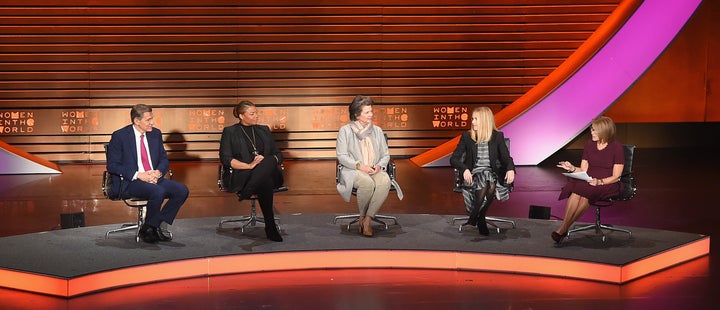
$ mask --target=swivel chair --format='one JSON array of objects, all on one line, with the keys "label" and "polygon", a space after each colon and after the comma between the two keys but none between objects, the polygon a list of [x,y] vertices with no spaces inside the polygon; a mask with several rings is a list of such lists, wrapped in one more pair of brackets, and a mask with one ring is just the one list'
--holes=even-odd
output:
[{"label": "swivel chair", "polygon": [[[222,228],[223,224],[236,222],[243,223],[240,227],[241,232],[244,232],[244,229],[249,226],[255,227],[257,222],[264,223],[264,217],[258,216],[256,211],[257,195],[253,194],[249,199],[251,203],[250,215],[232,219],[221,219],[218,225],[219,228]],[[227,192],[227,187],[223,180],[225,173],[232,174],[232,168],[224,168],[222,164],[218,166],[218,173],[217,184],[219,189],[224,192]],[[279,187],[273,189],[273,193],[287,191],[288,187],[284,185],[280,185]],[[274,219],[277,223],[279,231],[281,230],[280,221],[276,216]],[[280,164],[279,167],[280,171],[284,173],[284,165]],[[242,201],[240,197],[238,201]],[[239,193],[235,193],[239,196]]]},{"label": "swivel chair", "polygon": [[[143,225],[148,201],[144,198],[125,195],[124,193],[114,193],[111,191],[113,188],[113,179],[120,181],[116,188],[122,189],[123,182],[125,182],[125,176],[113,174],[106,170],[103,173],[101,188],[103,195],[107,198],[113,201],[121,200],[129,207],[137,209],[137,218],[136,222],[123,224],[118,228],[107,231],[105,235],[106,240],[113,233],[131,230],[135,230],[135,241],[140,242],[139,231],[141,226]],[[108,143],[104,143],[104,148],[107,159]],[[163,230],[164,233],[172,238],[172,234],[168,231]],[[168,174],[172,179],[172,171],[170,170]]]},{"label": "swivel chair", "polygon": [[[370,219],[375,222],[383,225],[386,230],[388,229],[388,223],[381,220],[389,220],[393,221],[396,226],[398,223],[397,217],[387,215],[377,214]],[[338,220],[347,219],[353,219],[347,225],[347,229],[350,230],[351,225],[358,222],[360,214],[356,213],[357,214],[340,215],[335,217],[332,222],[335,225]],[[391,159],[386,167],[386,171],[391,181],[396,181],[396,164]],[[336,184],[340,183],[340,178],[341,172],[344,167],[336,161]],[[396,187],[391,183],[390,191],[396,191]],[[352,190],[352,194],[355,195],[357,190],[354,187]]]},{"label": "swivel chair", "polygon": [[[498,234],[500,232],[500,228],[496,223],[507,223],[512,225],[512,228],[516,228],[516,223],[512,220],[497,217],[487,216],[485,218],[487,224],[495,228]],[[462,193],[462,187],[464,183],[463,177],[460,171],[454,169],[454,180],[453,191],[457,193]],[[456,221],[465,221],[469,220],[469,216],[464,216],[460,217],[454,217],[451,221],[454,226]],[[505,138],[506,145],[509,150],[510,144],[509,138]],[[458,229],[460,233],[465,225],[460,225]]]},{"label": "swivel chair", "polygon": [[588,225],[571,229],[567,233],[569,238],[572,233],[594,229],[597,234],[602,234],[602,241],[606,242],[606,236],[602,229],[627,233],[629,238],[633,235],[630,230],[613,227],[612,225],[604,224],[601,221],[601,209],[607,207],[612,207],[616,201],[626,201],[630,200],[636,195],[637,189],[637,182],[632,169],[635,146],[633,145],[623,145],[624,150],[625,162],[622,174],[619,181],[621,184],[621,189],[618,195],[597,201],[590,205],[595,208],[595,223]]},{"label": "swivel chair", "polygon": [[[515,221],[503,218],[498,217],[486,216],[486,223],[494,228],[500,234],[500,228],[496,223],[506,223],[511,224],[512,228],[516,228]],[[462,193],[462,186],[464,182],[461,174],[457,169],[453,169],[454,171],[454,184],[453,191],[457,193]],[[465,221],[469,220],[469,216],[463,216],[461,217],[455,217],[452,219],[452,223],[454,226],[456,221]],[[464,226],[465,225],[460,225],[457,229],[461,232]]]}]

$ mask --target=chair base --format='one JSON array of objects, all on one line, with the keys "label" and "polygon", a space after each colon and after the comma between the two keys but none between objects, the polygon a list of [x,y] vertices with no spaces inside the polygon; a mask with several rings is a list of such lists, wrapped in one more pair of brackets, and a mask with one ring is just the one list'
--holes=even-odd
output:
[{"label": "chair base", "polygon": [[[512,220],[501,218],[486,216],[485,219],[486,219],[486,223],[491,226],[494,227],[498,234],[499,232],[500,234],[500,227],[495,223],[506,223],[511,224],[513,229],[516,228],[515,222]],[[456,220],[457,221],[466,221],[470,218],[467,216],[463,216],[465,217],[456,217],[452,219],[452,225],[455,225]],[[463,224],[459,226],[459,232],[462,232],[463,227],[467,225]]]},{"label": "chair base", "polygon": [[105,237],[107,239],[108,239],[111,233],[115,233],[120,232],[131,230],[135,230],[135,236],[136,242],[140,242],[139,233],[139,229],[142,224],[135,223],[125,223],[120,226],[120,228],[115,229],[107,231]]},{"label": "chair base", "polygon": [[596,234],[600,234],[603,242],[607,241],[606,240],[606,235],[603,230],[615,231],[619,232],[623,232],[628,234],[628,238],[632,238],[632,232],[629,230],[618,228],[612,226],[599,223],[594,224],[588,225],[576,228],[570,229],[567,233],[569,238],[572,233],[595,229]]},{"label": "chair base", "polygon": [[606,236],[603,229],[613,231],[623,232],[628,234],[628,238],[632,237],[632,232],[629,230],[618,228],[616,228],[611,225],[602,224],[600,220],[600,211],[603,206],[596,206],[596,219],[594,224],[592,224],[576,228],[570,229],[567,233],[569,239],[572,233],[588,230],[594,229],[596,233],[602,235],[602,241],[605,242],[606,240]]},{"label": "chair base", "polygon": [[[218,227],[222,228],[223,224],[228,223],[232,223],[236,222],[243,223],[239,228],[243,234],[245,228],[249,226],[255,227],[257,223],[264,223],[264,217],[257,216],[256,207],[256,199],[251,199],[251,214],[248,216],[243,216],[239,218],[220,220]],[[278,230],[282,230],[280,220],[276,217],[273,219],[277,222]]]},{"label": "chair base", "polygon": [[[393,216],[383,215],[377,214],[371,218],[371,220],[384,226],[387,231],[388,227],[388,223],[380,220],[390,220],[394,222],[394,225],[398,225],[397,217]],[[360,214],[352,214],[348,215],[340,215],[335,217],[332,222],[334,225],[338,220],[349,219],[354,219],[347,224],[347,230],[350,230],[351,225],[358,222]]]},{"label": "chair base", "polygon": [[122,232],[130,230],[135,230],[135,241],[140,243],[139,231],[144,222],[145,215],[146,209],[146,204],[138,204],[138,201],[125,201],[126,204],[131,207],[136,207],[138,210],[137,215],[138,215],[136,223],[126,223],[121,225],[120,228],[110,230],[106,232],[105,237],[107,240],[112,233]]}]

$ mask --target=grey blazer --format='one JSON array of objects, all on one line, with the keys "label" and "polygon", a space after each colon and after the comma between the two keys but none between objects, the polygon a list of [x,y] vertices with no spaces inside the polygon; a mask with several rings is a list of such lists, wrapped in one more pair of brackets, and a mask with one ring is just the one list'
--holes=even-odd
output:
[{"label": "grey blazer", "polygon": [[[358,172],[355,164],[361,161],[361,154],[359,141],[348,123],[339,129],[336,144],[336,153],[337,159],[342,168],[340,172],[339,182],[337,184],[337,189],[344,200],[349,202],[354,184],[354,180]],[[388,173],[385,171],[390,158],[387,143],[381,128],[377,126],[373,126],[373,131],[370,136],[376,156],[374,165],[378,165],[382,167],[383,171],[379,173]],[[396,188],[399,197],[401,197],[401,190],[397,184],[393,179],[393,184]]]}]

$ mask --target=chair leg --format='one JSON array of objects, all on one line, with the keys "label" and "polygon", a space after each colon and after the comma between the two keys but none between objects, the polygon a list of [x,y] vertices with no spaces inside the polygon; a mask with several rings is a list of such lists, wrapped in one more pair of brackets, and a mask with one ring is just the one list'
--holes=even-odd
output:
[{"label": "chair leg", "polygon": [[[495,223],[508,223],[512,225],[512,228],[516,228],[516,223],[512,220],[502,218],[486,216],[486,223],[492,226],[496,229],[497,233],[500,233],[500,227]],[[467,216],[463,216],[465,217],[456,217],[452,219],[452,225],[455,225],[456,220],[457,221],[466,221],[470,218]],[[463,229],[464,225],[460,225],[459,228],[459,232],[462,232],[462,227]]]},{"label": "chair leg", "polygon": [[120,228],[110,230],[106,232],[105,238],[108,239],[111,233],[121,232],[131,230],[135,230],[135,241],[140,243],[139,231],[143,224],[146,210],[146,206],[140,206],[136,208],[138,208],[137,219],[136,223],[128,223],[122,224]]},{"label": "chair leg", "polygon": [[360,214],[351,214],[349,215],[341,215],[337,216],[333,219],[332,224],[337,224],[335,223],[339,220],[348,219],[355,219],[356,222],[359,215]]},{"label": "chair leg", "polygon": [[[456,217],[452,219],[452,225],[454,226],[456,221],[463,221],[467,222],[469,218],[469,216],[465,216],[461,217]],[[458,229],[459,229],[459,232],[462,232],[462,227],[463,229],[464,225],[460,225]]]},{"label": "chair leg", "polygon": [[[251,214],[248,216],[243,216],[239,218],[229,219],[219,221],[219,228],[222,228],[222,225],[226,223],[237,222],[244,223],[240,226],[240,230],[244,233],[244,229],[249,226],[255,227],[257,222],[264,223],[264,218],[260,216],[257,216],[256,207],[256,199],[251,199]],[[274,220],[278,223],[277,224],[280,231],[281,229],[280,221],[276,216]]]},{"label": "chair leg", "polygon": [[[376,214],[371,220],[377,223],[384,225],[385,229],[388,230],[388,224],[381,220],[392,220],[394,223],[394,225],[398,225],[397,217],[393,216]],[[331,223],[336,224],[338,220],[348,219],[352,219],[347,225],[347,230],[350,230],[351,225],[358,222],[360,214],[352,214],[348,215],[340,215],[335,217]]]},{"label": "chair leg", "polygon": [[388,229],[388,224],[385,222],[380,220],[392,220],[394,223],[394,225],[398,225],[398,222],[397,217],[393,216],[384,215],[376,214],[373,218],[372,216],[372,220],[378,223],[380,223],[384,225],[386,230]]}]

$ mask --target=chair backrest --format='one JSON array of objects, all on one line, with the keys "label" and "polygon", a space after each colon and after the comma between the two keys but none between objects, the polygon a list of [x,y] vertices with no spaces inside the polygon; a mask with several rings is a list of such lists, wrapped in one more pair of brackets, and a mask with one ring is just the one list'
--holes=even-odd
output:
[{"label": "chair backrest", "polygon": [[[119,200],[120,198],[119,193],[115,193],[113,187],[114,183],[113,179],[119,179],[121,180],[120,176],[112,177],[115,176],[108,171],[106,169],[103,173],[101,188],[104,196],[105,197],[111,200]],[[108,143],[103,143],[104,150],[106,157],[107,162]],[[118,183],[118,188],[122,184]]]},{"label": "chair backrest", "polygon": [[619,181],[621,185],[620,193],[616,196],[610,200],[615,200],[624,201],[632,199],[635,195],[637,191],[637,181],[634,175],[633,166],[634,152],[636,147],[633,145],[623,145],[625,161],[623,172],[621,176]]}]

